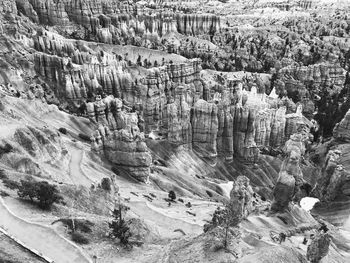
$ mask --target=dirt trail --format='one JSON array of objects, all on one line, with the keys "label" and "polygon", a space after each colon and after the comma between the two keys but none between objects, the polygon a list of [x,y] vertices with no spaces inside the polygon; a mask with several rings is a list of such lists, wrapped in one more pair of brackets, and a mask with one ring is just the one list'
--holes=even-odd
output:
[{"label": "dirt trail", "polygon": [[6,206],[2,198],[0,198],[0,226],[10,234],[25,244],[26,246],[36,250],[43,255],[58,263],[88,263],[92,261],[80,251],[80,249],[73,244],[56,233],[53,229],[37,224],[26,221],[13,214]]},{"label": "dirt trail", "polygon": [[156,210],[154,210],[149,206],[148,206],[146,201],[131,201],[130,204],[131,211],[141,218],[142,218],[149,224],[157,229],[158,234],[164,238],[173,238],[183,236],[177,232],[173,231],[177,229],[181,229],[188,235],[195,235],[202,234],[203,230],[202,226],[194,223],[192,224],[180,219],[174,218],[163,214]]},{"label": "dirt trail", "polygon": [[71,154],[71,158],[69,166],[70,170],[70,175],[72,180],[74,184],[78,185],[82,185],[88,187],[90,187],[93,182],[85,175],[81,168],[82,158],[83,154],[83,150],[75,148],[76,147],[71,147],[70,150]]}]

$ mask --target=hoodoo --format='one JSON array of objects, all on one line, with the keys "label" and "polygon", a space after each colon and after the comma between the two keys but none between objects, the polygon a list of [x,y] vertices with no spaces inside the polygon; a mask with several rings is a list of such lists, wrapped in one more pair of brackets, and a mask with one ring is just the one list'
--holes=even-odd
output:
[{"label": "hoodoo", "polygon": [[0,262],[104,262],[153,263],[188,262],[267,262],[271,263],[330,262],[334,263],[349,262],[350,174],[349,156],[350,148],[350,39],[349,0],[173,0],[1,0],[0,8]]}]

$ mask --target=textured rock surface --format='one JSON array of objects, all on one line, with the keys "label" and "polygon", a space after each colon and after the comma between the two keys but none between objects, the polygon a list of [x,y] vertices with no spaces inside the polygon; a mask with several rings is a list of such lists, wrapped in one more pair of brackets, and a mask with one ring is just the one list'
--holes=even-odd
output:
[{"label": "textured rock surface", "polygon": [[192,119],[193,137],[193,147],[199,151],[202,156],[209,157],[215,157],[217,154],[217,150],[216,143],[218,127],[218,110],[216,105],[212,103],[209,103],[203,100],[198,100],[194,106]]},{"label": "textured rock surface", "polygon": [[23,0],[18,1],[21,8],[25,13],[29,17],[35,22],[40,21],[40,23],[56,26],[69,32],[75,27],[80,26],[84,28],[82,38],[90,38],[90,40],[97,40],[102,42],[115,44],[126,43],[132,38],[139,37],[145,42],[159,41],[159,37],[166,34],[176,32],[188,35],[215,34],[220,28],[220,19],[218,16],[209,14],[176,14],[172,12],[163,12],[157,9],[154,14],[150,14],[137,5],[127,2],[117,2],[104,0],[94,1],[91,0],[87,1],[79,0],[71,2],[57,2],[46,0],[32,1]]},{"label": "textured rock surface", "polygon": [[231,208],[229,208],[234,216],[237,217],[238,221],[239,222],[244,219],[248,217],[249,213],[253,212],[253,195],[254,193],[252,188],[250,185],[250,181],[247,177],[243,176],[239,176],[234,183],[233,187],[230,193],[230,200],[228,206]]},{"label": "textured rock surface", "polygon": [[301,189],[299,188],[304,184],[302,171],[300,165],[301,159],[305,152],[305,145],[308,139],[308,134],[303,133],[299,132],[292,135],[285,145],[284,150],[286,157],[282,165],[277,182],[275,186],[273,196],[275,197],[271,206],[271,210],[275,211],[279,211],[283,212],[284,210],[288,209],[290,202],[295,198],[299,198],[298,193]]},{"label": "textured rock surface", "polygon": [[115,128],[106,125],[100,125],[104,122],[99,121],[100,126],[91,137],[91,146],[93,150],[105,156],[109,160],[120,168],[122,168],[139,181],[146,182],[150,173],[150,168],[152,161],[151,155],[144,141],[144,134],[139,130],[138,123],[138,117],[136,113],[127,113],[120,110],[116,116],[118,123]]},{"label": "textured rock surface", "polygon": [[319,233],[311,240],[311,244],[308,246],[307,251],[307,258],[311,263],[315,263],[320,262],[322,258],[323,258],[328,254],[331,241],[331,237],[326,233]]},{"label": "textured rock surface", "polygon": [[350,111],[348,111],[344,117],[335,127],[333,133],[334,138],[339,139],[339,140],[348,142],[350,139]]},{"label": "textured rock surface", "polygon": [[[0,3],[0,135],[8,138],[0,143],[0,150],[6,149],[6,142],[14,142],[14,151],[0,156],[1,166],[12,172],[11,179],[20,180],[28,174],[44,177],[64,190],[67,203],[48,213],[48,217],[57,216],[74,201],[76,213],[89,212],[99,226],[104,219],[97,211],[107,214],[113,201],[113,194],[89,186],[99,184],[101,177],[111,177],[132,210],[128,215],[144,218],[144,222],[135,225],[158,241],[149,245],[145,237],[147,253],[139,253],[143,248],[121,253],[114,253],[99,233],[93,232],[88,253],[98,255],[101,262],[232,262],[277,262],[281,261],[306,262],[306,247],[300,244],[305,233],[299,233],[306,223],[315,223],[310,214],[289,203],[296,202],[315,184],[321,201],[330,201],[328,210],[347,217],[343,203],[350,196],[349,153],[347,116],[333,132],[336,139],[321,145],[348,109],[350,75],[345,73],[350,68],[348,8],[345,1],[338,0],[298,1],[251,0],[231,1],[186,1],[38,0],[7,0]],[[236,231],[229,231],[229,237],[240,231],[229,246],[230,254],[222,247],[223,229],[219,227],[208,235],[202,234],[202,226],[221,201],[226,198],[232,184],[224,179],[234,182],[231,194],[231,207],[239,222]],[[280,214],[259,215],[257,210],[247,217],[257,200],[246,178],[238,175],[249,177],[253,189],[267,200],[265,206],[272,200],[272,189],[275,184],[273,209],[280,211],[290,207],[290,211]],[[64,126],[68,132],[61,135],[68,148],[68,155],[58,139],[42,128],[46,122],[56,129]],[[315,143],[309,146],[299,129],[302,123],[312,127],[316,120]],[[334,242],[323,260],[342,262],[335,246],[343,250],[347,242]],[[169,205],[163,200],[171,189],[186,202],[193,202],[191,209],[177,202]],[[38,101],[56,104],[60,110],[47,113],[33,111]],[[287,231],[289,240],[282,244],[269,242],[271,231]],[[28,208],[23,209],[13,197],[17,193],[13,190],[5,201],[21,214],[27,216]],[[89,146],[81,140],[84,134],[91,135],[91,147],[95,152],[89,152]],[[35,212],[29,219],[44,222],[42,214]],[[144,182],[149,178],[149,184],[136,184],[127,174]],[[321,246],[315,245],[309,255],[318,255]],[[67,163],[70,149],[72,153],[71,164]],[[320,172],[313,166],[319,159]],[[8,98],[15,99],[13,103],[3,103]],[[29,121],[34,128],[22,126]],[[97,159],[96,152],[106,158]],[[303,174],[310,184],[304,184]],[[74,189],[82,181],[84,186]],[[333,208],[334,201],[341,204]]]}]

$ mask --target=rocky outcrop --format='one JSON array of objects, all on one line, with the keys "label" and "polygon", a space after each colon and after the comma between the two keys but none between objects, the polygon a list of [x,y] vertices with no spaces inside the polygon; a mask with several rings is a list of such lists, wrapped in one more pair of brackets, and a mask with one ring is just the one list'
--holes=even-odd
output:
[{"label": "rocky outcrop", "polygon": [[193,135],[192,140],[194,149],[198,151],[202,157],[217,157],[217,143],[216,143],[218,128],[218,111],[217,106],[213,103],[209,103],[201,99],[194,104],[193,113],[191,123],[192,123]]},{"label": "rocky outcrop", "polygon": [[107,43],[120,44],[133,44],[137,42],[146,46],[159,42],[161,36],[171,33],[179,33],[187,35],[195,35],[208,34],[212,35],[220,29],[220,20],[218,16],[209,14],[186,14],[152,9],[152,14],[143,9],[137,5],[130,2],[113,2],[104,0],[94,1],[91,0],[87,1],[78,0],[71,2],[67,1],[59,2],[48,0],[30,1],[32,0],[17,0],[21,8],[22,12],[36,22],[55,26],[67,32],[72,32],[73,28],[81,27],[81,38]]},{"label": "rocky outcrop", "polygon": [[350,193],[349,189],[350,181],[350,175],[347,169],[347,156],[342,152],[342,148],[346,153],[347,149],[347,145],[340,145],[329,151],[327,154],[324,165],[322,166],[316,186],[313,191],[314,196],[315,195],[323,201],[331,202],[338,198],[347,197]]},{"label": "rocky outcrop", "polygon": [[191,107],[186,101],[184,96],[181,96],[180,99],[177,99],[172,103],[167,104],[165,120],[164,127],[167,131],[167,138],[170,142],[178,144],[183,144],[191,147],[192,143],[192,130],[191,117],[190,110],[191,112]]},{"label": "rocky outcrop", "polygon": [[309,138],[308,134],[300,131],[300,127],[298,127],[299,132],[292,135],[289,140],[285,143],[284,151],[286,158],[283,163],[274,190],[273,194],[274,198],[271,206],[271,210],[278,212],[282,212],[288,209],[290,202],[294,199],[300,199],[299,191],[301,191],[301,187],[304,183],[302,171],[300,166],[301,158],[305,154],[306,146],[305,146]]},{"label": "rocky outcrop", "polygon": [[329,85],[343,86],[345,79],[346,72],[340,65],[325,63],[317,64],[307,66],[300,66],[292,65],[281,69],[279,73],[287,78],[290,77],[296,80],[298,80],[304,84],[310,83],[311,82],[316,85],[331,86]]},{"label": "rocky outcrop", "polygon": [[164,124],[166,130],[167,120],[167,114],[163,113],[168,111],[167,104],[182,100],[190,106],[188,107],[192,107],[195,99],[199,97],[203,97],[204,90],[199,75],[201,69],[200,64],[200,60],[196,59],[187,61],[186,63],[173,64],[169,64],[165,66],[149,69],[145,78],[141,79],[137,89],[147,91],[144,95],[143,103],[144,112],[143,112],[147,130],[156,129],[162,129]]},{"label": "rocky outcrop", "polygon": [[348,111],[344,117],[335,127],[333,131],[333,137],[341,141],[349,142],[350,140],[350,111]]},{"label": "rocky outcrop", "polygon": [[247,177],[243,176],[238,176],[236,180],[233,185],[233,187],[230,193],[230,200],[228,206],[232,214],[231,215],[236,217],[237,218],[237,222],[235,223],[239,222],[247,217],[253,210],[253,195],[254,193],[252,188],[250,185],[250,181]]},{"label": "rocky outcrop", "polygon": [[[110,117],[110,119],[115,118],[115,122],[111,125],[112,122],[105,122],[105,125],[102,125],[104,120],[98,119],[100,126],[91,137],[91,144],[92,150],[104,155],[107,159],[130,174],[139,181],[146,182],[150,173],[150,168],[152,161],[151,155],[144,141],[144,134],[140,130],[138,126],[138,118],[137,113],[128,113],[124,111],[120,111],[120,107],[119,110]],[[94,105],[98,107],[99,102]]]},{"label": "rocky outcrop", "polygon": [[207,232],[217,227],[226,227],[228,223],[229,227],[237,227],[239,223],[249,215],[254,209],[257,204],[253,202],[253,195],[255,196],[254,192],[250,184],[250,180],[245,176],[238,176],[234,182],[233,181],[233,186],[230,192],[230,198],[226,205],[225,209],[218,207],[215,211],[213,215],[212,220],[210,223],[204,225],[204,232]]},{"label": "rocky outcrop", "polygon": [[350,194],[350,185],[349,160],[348,153],[350,148],[349,141],[349,121],[350,115],[348,110],[345,116],[336,126],[333,131],[333,135],[334,139],[330,142],[329,148],[324,151],[323,155],[319,155],[321,161],[320,164],[321,168],[318,174],[317,184],[313,190],[313,194],[323,201],[330,202],[337,200],[347,199]]},{"label": "rocky outcrop", "polygon": [[[277,96],[267,96],[263,93],[258,93],[253,81],[249,81],[250,91],[246,91],[241,84],[235,86],[228,83],[221,88],[211,87],[203,81],[200,75],[201,68],[199,59],[192,59],[184,62],[170,63],[144,70],[138,77],[122,58],[104,51],[96,52],[89,47],[87,42],[67,40],[56,34],[44,31],[36,35],[35,48],[39,51],[35,55],[35,63],[37,72],[51,82],[58,84],[55,88],[57,96],[63,101],[73,104],[77,108],[85,100],[93,101],[97,94],[108,94],[120,99],[124,106],[138,111],[143,124],[141,128],[147,133],[154,131],[160,132],[170,141],[178,145],[194,146],[203,157],[223,156],[227,159],[231,159],[236,156],[252,162],[257,160],[260,148],[281,147],[289,136],[295,132],[296,123],[302,120],[301,112],[290,114],[294,109],[286,99],[279,101]],[[104,100],[97,103],[87,102],[86,111],[90,119],[103,125],[115,128],[115,109],[114,102],[108,106]],[[210,111],[209,107],[213,107],[213,112],[204,114],[203,111]],[[214,106],[206,106],[206,110],[200,109],[206,103]],[[259,88],[264,90],[264,85],[260,84]],[[192,116],[189,112],[193,107]]]}]

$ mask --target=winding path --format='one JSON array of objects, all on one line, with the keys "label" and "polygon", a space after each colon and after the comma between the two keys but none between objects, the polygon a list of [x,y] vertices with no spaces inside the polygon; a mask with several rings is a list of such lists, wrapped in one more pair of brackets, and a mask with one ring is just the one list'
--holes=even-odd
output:
[{"label": "winding path", "polygon": [[90,263],[92,262],[75,244],[61,236],[52,229],[43,225],[32,223],[20,218],[11,212],[6,205],[0,196],[0,227],[13,237],[22,242],[27,247],[36,251],[42,255],[53,260],[53,262],[60,263]]},{"label": "winding path", "polygon": [[70,176],[74,184],[78,185],[82,185],[88,187],[90,187],[93,182],[93,181],[88,178],[84,173],[81,168],[82,159],[83,154],[83,150],[75,148],[76,147],[71,147],[70,150],[71,154],[71,158],[69,166]]}]

